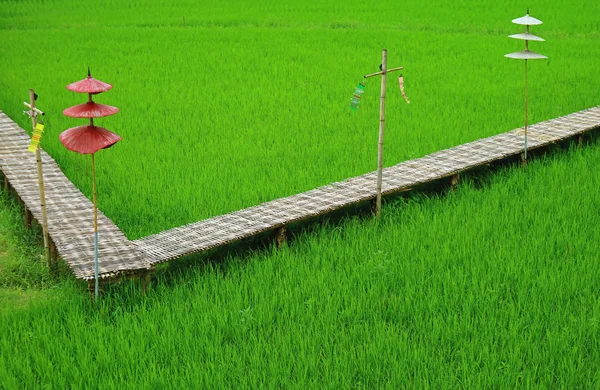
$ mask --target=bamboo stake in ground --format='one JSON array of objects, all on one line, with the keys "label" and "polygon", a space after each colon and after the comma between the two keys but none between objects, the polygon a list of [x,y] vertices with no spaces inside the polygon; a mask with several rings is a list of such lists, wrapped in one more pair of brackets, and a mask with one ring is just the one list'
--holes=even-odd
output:
[{"label": "bamboo stake in ground", "polygon": [[[524,131],[524,158],[523,162],[526,163],[527,161],[527,146],[528,114],[528,64],[527,59],[524,60],[525,65],[525,69],[524,100],[525,108]],[[528,51],[529,49],[528,44],[529,40],[525,40],[525,50]],[[526,27],[526,34],[529,34],[529,24]]]},{"label": "bamboo stake in ground", "polygon": [[[42,163],[40,147],[38,146],[36,150],[36,156],[38,179],[38,184],[40,195],[40,199],[42,215],[42,227],[46,260],[50,265],[50,258],[48,232],[48,228],[44,187]],[[35,93],[33,89],[29,90],[31,114],[32,126],[35,131],[37,124],[37,115],[38,111],[35,107]]]},{"label": "bamboo stake in ground", "polygon": [[381,75],[382,79],[381,85],[380,106],[380,122],[379,127],[378,150],[378,159],[377,182],[376,208],[375,213],[378,218],[381,212],[381,203],[383,159],[384,143],[385,112],[386,82],[386,75],[391,72],[403,69],[403,67],[399,67],[387,70],[387,50],[383,48],[382,55],[381,71],[371,74],[363,76],[366,78]]},{"label": "bamboo stake in ground", "polygon": [[385,117],[385,106],[387,63],[387,50],[383,50],[382,55],[382,68],[381,83],[380,106],[380,121],[379,126],[378,149],[378,159],[377,182],[376,217],[380,217],[381,203],[382,177],[383,161],[384,133]]},{"label": "bamboo stake in ground", "polygon": [[94,214],[93,213],[94,236],[94,265],[95,269],[94,273],[95,277],[95,287],[94,291],[96,301],[98,298],[98,235],[97,212],[97,195],[96,186],[95,163],[94,155],[92,152],[91,156],[92,162],[92,170],[93,192]]},{"label": "bamboo stake in ground", "polygon": [[527,142],[528,120],[528,77],[527,60],[526,58],[524,62],[525,64],[525,85],[524,92],[525,108],[524,131],[524,158],[523,162],[526,163],[527,159]]}]

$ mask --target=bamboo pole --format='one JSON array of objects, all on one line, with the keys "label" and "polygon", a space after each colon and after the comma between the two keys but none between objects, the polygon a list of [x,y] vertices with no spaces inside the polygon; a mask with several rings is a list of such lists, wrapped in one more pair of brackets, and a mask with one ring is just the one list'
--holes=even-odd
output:
[{"label": "bamboo pole", "polygon": [[[374,76],[383,75],[384,73],[385,72],[382,71],[378,72],[370,74],[364,76],[364,78],[369,78]],[[389,73],[395,71],[404,69],[404,67],[395,67],[397,68],[392,68],[387,70],[385,73]]]},{"label": "bamboo pole", "polygon": [[32,112],[34,112],[41,115],[44,115],[44,112],[35,107],[35,103],[33,106],[29,103],[25,102],[22,103],[28,108],[32,110]]},{"label": "bamboo pole", "polygon": [[524,129],[524,161],[526,164],[527,158],[527,149],[528,115],[528,68],[527,59],[524,60],[525,64],[525,87],[524,91],[525,109],[525,120]]},{"label": "bamboo pole", "polygon": [[385,111],[386,82],[387,68],[387,50],[383,48],[382,55],[381,87],[380,104],[380,120],[379,129],[378,152],[378,161],[377,184],[376,209],[376,217],[380,217],[381,209],[381,201],[383,160],[384,142]]},{"label": "bamboo pole", "polygon": [[93,192],[94,214],[94,255],[95,277],[95,285],[94,290],[95,300],[99,299],[98,298],[98,236],[97,213],[97,196],[96,185],[95,162],[94,155],[93,152],[91,156],[92,164],[92,170]]},{"label": "bamboo pole", "polygon": [[[528,66],[527,59],[525,59],[525,75],[524,98],[525,107],[524,140],[524,164],[527,160],[527,141],[528,119]],[[528,50],[528,41],[529,40],[525,39],[525,50]],[[526,27],[526,33],[529,33],[529,24]]]},{"label": "bamboo pole", "polygon": [[[50,258],[48,238],[48,228],[45,197],[45,193],[43,177],[43,171],[40,147],[39,144],[36,150],[36,156],[38,179],[38,183],[42,215],[42,227],[46,260],[50,265]],[[32,111],[31,120],[32,118],[32,126],[35,131],[37,124],[37,112],[35,106],[35,93],[33,89],[29,89],[30,102],[29,106]]]}]

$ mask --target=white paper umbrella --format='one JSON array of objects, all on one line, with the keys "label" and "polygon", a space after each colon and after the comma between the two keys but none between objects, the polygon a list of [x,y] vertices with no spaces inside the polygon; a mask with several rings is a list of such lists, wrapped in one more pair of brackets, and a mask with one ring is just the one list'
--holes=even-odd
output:
[{"label": "white paper umbrella", "polygon": [[546,41],[543,39],[542,38],[530,33],[521,33],[519,34],[515,34],[508,36],[511,38],[524,40],[539,41]]},{"label": "white paper umbrella", "polygon": [[527,14],[523,17],[512,20],[513,23],[521,25],[541,25],[542,21],[539,20],[530,16],[528,11]]},{"label": "white paper umbrella", "polygon": [[523,51],[507,54],[504,56],[508,58],[519,59],[545,59],[549,58],[545,56],[528,50],[523,50]]}]

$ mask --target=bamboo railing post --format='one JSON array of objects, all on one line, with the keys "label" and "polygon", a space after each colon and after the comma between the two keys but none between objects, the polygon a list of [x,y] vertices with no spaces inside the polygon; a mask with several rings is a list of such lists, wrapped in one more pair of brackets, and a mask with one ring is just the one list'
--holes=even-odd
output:
[{"label": "bamboo railing post", "polygon": [[94,211],[94,266],[95,286],[94,291],[95,299],[98,300],[98,237],[97,212],[97,200],[96,183],[95,164],[94,153],[91,154],[92,166],[93,195]]},{"label": "bamboo railing post", "polygon": [[[36,150],[36,158],[38,178],[38,183],[42,215],[42,225],[44,244],[46,259],[49,265],[50,259],[48,237],[48,228],[46,208],[45,195],[41,154],[39,145]],[[35,131],[37,124],[37,114],[35,104],[35,93],[33,89],[30,89],[29,91],[32,126]]]},{"label": "bamboo railing post", "polygon": [[382,67],[381,84],[380,107],[379,139],[378,140],[378,160],[377,183],[376,212],[376,217],[380,217],[381,209],[382,174],[383,166],[384,137],[385,115],[386,80],[387,68],[387,50],[383,48],[382,55]]}]

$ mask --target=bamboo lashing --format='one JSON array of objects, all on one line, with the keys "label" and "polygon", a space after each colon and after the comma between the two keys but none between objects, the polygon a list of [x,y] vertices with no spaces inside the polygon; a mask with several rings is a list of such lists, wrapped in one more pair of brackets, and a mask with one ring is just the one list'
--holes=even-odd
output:
[{"label": "bamboo lashing", "polygon": [[[44,112],[35,107],[35,105],[34,103],[32,108],[32,104],[25,102],[22,103],[26,106],[26,107],[31,109],[37,114],[41,115],[45,115]],[[30,112],[26,112],[27,114],[31,116],[32,115]]]},{"label": "bamboo lashing", "polygon": [[389,73],[395,71],[404,69],[404,67],[399,67],[395,68],[392,68],[387,70],[386,72],[382,71],[370,74],[364,76],[364,78],[368,78],[380,75],[382,75],[385,73]]}]

